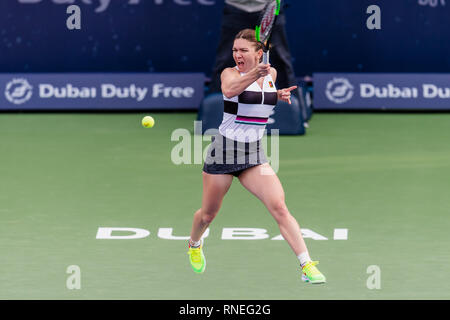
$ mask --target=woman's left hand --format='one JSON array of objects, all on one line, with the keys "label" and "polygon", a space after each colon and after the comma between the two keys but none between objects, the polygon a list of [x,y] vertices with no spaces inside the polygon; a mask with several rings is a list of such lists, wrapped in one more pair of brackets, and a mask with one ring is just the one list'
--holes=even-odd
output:
[{"label": "woman's left hand", "polygon": [[297,88],[297,86],[291,86],[291,87],[278,90],[277,92],[278,98],[279,99],[283,101],[287,102],[290,104],[291,104],[291,100],[290,99],[291,95],[290,91],[291,91]]}]

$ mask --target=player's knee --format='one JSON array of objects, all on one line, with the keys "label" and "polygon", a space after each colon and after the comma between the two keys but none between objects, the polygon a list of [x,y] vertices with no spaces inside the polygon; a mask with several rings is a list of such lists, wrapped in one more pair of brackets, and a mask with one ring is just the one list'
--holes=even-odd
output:
[{"label": "player's knee", "polygon": [[213,221],[219,210],[220,209],[215,207],[213,208],[201,209],[201,212],[202,222],[206,224],[210,224]]},{"label": "player's knee", "polygon": [[215,213],[203,214],[202,217],[202,222],[205,224],[210,224],[214,219],[217,214],[217,212]]},{"label": "player's knee", "polygon": [[283,200],[279,200],[279,201],[274,202],[272,206],[271,211],[273,215],[277,221],[281,221],[286,219],[289,218],[290,214],[286,205],[284,201]]}]

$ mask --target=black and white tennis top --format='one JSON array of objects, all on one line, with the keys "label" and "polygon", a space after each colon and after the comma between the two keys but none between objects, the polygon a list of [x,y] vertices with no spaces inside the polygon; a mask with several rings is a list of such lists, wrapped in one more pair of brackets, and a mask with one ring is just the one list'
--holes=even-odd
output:
[{"label": "black and white tennis top", "polygon": [[[250,84],[240,95],[228,98],[223,94],[224,104],[224,111],[222,123],[219,127],[219,133],[229,139],[236,140],[242,142],[255,142],[263,137],[265,128],[269,117],[273,114],[273,110],[277,102],[277,91],[273,80],[270,74],[264,78],[262,90],[256,81]],[[245,74],[241,72],[241,76]]]}]

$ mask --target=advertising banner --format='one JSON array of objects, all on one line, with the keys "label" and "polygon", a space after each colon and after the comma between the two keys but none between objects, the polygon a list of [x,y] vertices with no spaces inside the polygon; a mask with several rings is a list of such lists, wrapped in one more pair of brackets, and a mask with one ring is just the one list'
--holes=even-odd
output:
[{"label": "advertising banner", "polygon": [[43,74],[0,74],[0,110],[134,110],[165,109],[198,109],[203,97],[205,77],[203,73],[169,73],[165,74],[151,73],[103,73],[67,74],[59,73]]},{"label": "advertising banner", "polygon": [[315,73],[313,77],[314,79],[314,109],[319,110],[344,109],[403,110],[450,110],[450,74],[385,74],[375,73],[371,74],[361,73]]}]

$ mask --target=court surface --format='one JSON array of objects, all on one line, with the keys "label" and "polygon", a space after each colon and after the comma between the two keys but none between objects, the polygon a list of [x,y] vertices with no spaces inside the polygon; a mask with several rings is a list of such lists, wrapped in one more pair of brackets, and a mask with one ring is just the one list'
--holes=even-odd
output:
[{"label": "court surface", "polygon": [[[306,299],[450,299],[450,217],[450,114],[373,114],[319,113],[314,115],[307,136],[280,136],[278,175],[285,189],[287,207],[303,227],[328,240],[305,239],[313,259],[320,261],[319,269],[328,277],[325,285],[312,285],[301,282],[297,259],[284,240],[274,240],[280,233],[275,222],[263,205],[235,180],[205,241],[207,268],[203,275],[194,274],[189,265],[185,240],[169,240],[158,237],[159,228],[172,228],[173,236],[189,236],[193,213],[200,207],[202,186],[201,164],[175,165],[171,159],[171,151],[179,142],[171,140],[171,135],[177,128],[185,128],[192,134],[196,113],[149,113],[157,120],[154,129],[143,129],[139,123],[144,114],[7,114],[0,114],[0,299]],[[100,227],[137,228],[148,230],[151,234],[141,239],[95,239]],[[260,240],[222,239],[223,228],[264,228],[269,237]],[[80,268],[81,289],[69,290],[65,284],[69,276],[66,269],[73,264]],[[368,266],[378,266],[381,272],[379,289],[369,289],[366,282],[374,273],[367,273]],[[334,229],[348,229],[347,240],[334,240]],[[116,231],[115,235],[132,235]]]}]

